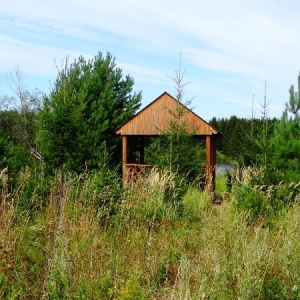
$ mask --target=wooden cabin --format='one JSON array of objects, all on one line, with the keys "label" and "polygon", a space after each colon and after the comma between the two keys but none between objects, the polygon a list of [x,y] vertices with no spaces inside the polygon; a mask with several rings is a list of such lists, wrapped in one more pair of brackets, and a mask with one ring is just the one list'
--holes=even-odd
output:
[{"label": "wooden cabin", "polygon": [[[159,136],[169,131],[171,122],[179,122],[179,125],[185,124],[187,131],[198,137],[204,138],[206,142],[206,158],[207,162],[206,173],[207,183],[210,189],[214,191],[215,187],[215,175],[216,153],[216,138],[222,135],[218,131],[188,108],[180,103],[165,91],[164,93],[140,111],[128,121],[119,128],[117,129],[116,133],[122,135],[123,167],[123,182],[132,179],[145,168],[151,166],[144,163],[144,137]],[[128,136],[138,136],[141,143],[140,152],[140,161],[138,164],[128,162],[128,147],[131,147],[128,143]],[[180,112],[180,118],[175,116],[176,112]]]}]

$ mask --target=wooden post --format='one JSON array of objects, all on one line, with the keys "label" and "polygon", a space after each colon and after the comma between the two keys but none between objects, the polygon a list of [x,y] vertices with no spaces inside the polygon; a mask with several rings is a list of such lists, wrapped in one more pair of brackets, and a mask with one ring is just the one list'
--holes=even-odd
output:
[{"label": "wooden post", "polygon": [[139,141],[140,139],[140,163],[143,164],[144,164],[144,136],[140,136]]},{"label": "wooden post", "polygon": [[206,182],[208,189],[212,192],[216,191],[215,190],[215,174],[216,154],[216,143],[215,139],[212,135],[208,135],[207,137],[206,135],[206,152],[207,168],[206,172],[207,184]]},{"label": "wooden post", "polygon": [[127,160],[127,153],[128,143],[128,139],[126,135],[123,135],[122,138],[122,162],[123,166],[122,173],[123,181],[123,185],[125,185],[127,181],[127,172],[126,168]]}]

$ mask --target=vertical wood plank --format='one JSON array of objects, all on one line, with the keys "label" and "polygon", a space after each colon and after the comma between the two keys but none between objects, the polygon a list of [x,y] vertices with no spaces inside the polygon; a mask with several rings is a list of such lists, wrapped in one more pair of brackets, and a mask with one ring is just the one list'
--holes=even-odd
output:
[{"label": "vertical wood plank", "polygon": [[[147,108],[142,110],[120,128],[117,133],[128,135],[160,135],[161,131],[165,131],[168,130],[168,121],[171,117],[170,111],[176,112],[177,106],[178,108],[178,103],[173,97],[166,93],[162,95],[147,106]],[[181,107],[185,113],[182,117],[182,121],[187,122],[188,126],[187,129],[190,131],[196,131],[195,134],[203,136],[210,135],[211,133],[215,134],[219,133],[202,119],[187,108],[188,107],[183,106]]]}]

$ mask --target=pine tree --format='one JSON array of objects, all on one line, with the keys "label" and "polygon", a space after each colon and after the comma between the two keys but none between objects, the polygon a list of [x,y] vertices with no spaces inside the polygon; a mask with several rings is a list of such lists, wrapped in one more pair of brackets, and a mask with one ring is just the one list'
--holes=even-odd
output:
[{"label": "pine tree", "polygon": [[166,168],[173,172],[176,172],[182,176],[187,177],[191,180],[195,179],[201,170],[201,166],[205,161],[204,140],[202,143],[194,138],[194,132],[190,132],[188,129],[188,121],[184,120],[184,116],[186,112],[186,107],[190,106],[192,100],[184,101],[185,87],[189,82],[185,82],[186,71],[181,69],[181,56],[178,70],[175,70],[175,76],[168,76],[175,84],[175,100],[177,101],[177,105],[174,110],[168,109],[169,117],[167,130],[161,130],[161,136],[153,142],[147,150],[147,154],[149,162],[152,162],[161,167]]},{"label": "pine tree", "polygon": [[88,61],[81,56],[70,65],[66,62],[64,66],[59,72],[57,79],[50,94],[45,100],[44,107],[39,117],[39,128],[38,143],[46,163],[53,168],[65,168],[79,172],[85,169],[93,169],[97,167],[104,150],[114,154],[113,158],[116,163],[121,152],[117,147],[121,143],[114,131],[132,116],[140,106],[141,93],[136,94],[132,92],[134,81],[128,74],[124,79],[121,69],[116,68],[115,59],[108,53],[104,58],[100,52],[95,58]]},{"label": "pine tree", "polygon": [[262,166],[268,169],[271,156],[271,154],[270,141],[274,130],[272,122],[268,116],[269,110],[269,106],[271,102],[271,101],[267,100],[267,96],[266,89],[267,86],[265,81],[265,93],[263,102],[260,103],[262,108],[261,115],[262,127],[260,131],[260,135],[259,133],[254,140],[257,146],[259,147],[260,151],[259,161]]},{"label": "pine tree", "polygon": [[275,130],[275,136],[271,141],[273,149],[273,155],[272,166],[277,172],[281,174],[281,178],[285,180],[294,180],[298,181],[300,178],[299,174],[300,168],[300,163],[299,159],[300,155],[300,113],[299,115],[300,107],[300,97],[299,93],[300,85],[300,73],[298,76],[298,92],[296,92],[292,84],[289,90],[290,98],[288,103],[286,103],[286,107],[280,120],[276,123]]}]

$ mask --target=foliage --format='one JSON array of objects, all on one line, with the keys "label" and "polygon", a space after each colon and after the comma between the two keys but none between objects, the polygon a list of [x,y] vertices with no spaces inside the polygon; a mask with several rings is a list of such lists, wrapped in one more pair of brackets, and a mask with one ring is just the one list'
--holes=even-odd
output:
[{"label": "foliage", "polygon": [[291,113],[294,118],[299,119],[300,117],[299,110],[300,112],[300,74],[299,72],[298,79],[298,92],[296,91],[294,85],[291,85],[289,91],[290,98],[288,103],[286,103],[286,111],[290,113]]},{"label": "foliage", "polygon": [[268,224],[273,221],[274,215],[270,201],[267,201],[271,199],[266,197],[263,191],[261,191],[259,186],[252,187],[242,186],[235,190],[236,196],[236,207],[238,211],[244,211],[249,212],[248,218],[248,222],[251,223],[267,222]]},{"label": "foliage", "polygon": [[[161,169],[154,168],[142,178],[123,187],[117,171],[111,162],[117,163],[116,151],[118,142],[112,134],[116,128],[129,118],[139,106],[140,94],[131,95],[133,81],[128,75],[124,80],[120,70],[115,68],[114,59],[108,54],[105,59],[100,54],[90,61],[81,58],[62,70],[39,116],[39,131],[38,140],[46,162],[56,176],[57,168],[63,165],[70,171],[63,174],[64,180],[58,183],[55,177],[45,177],[43,167],[37,164],[36,156],[27,155],[35,149],[35,122],[38,110],[26,106],[32,98],[27,94],[19,93],[23,109],[0,110],[0,298],[7,299],[227,299],[300,299],[300,258],[299,229],[300,223],[299,132],[300,96],[291,85],[290,100],[280,120],[269,120],[266,115],[267,102],[263,103],[264,113],[261,119],[240,119],[234,116],[229,119],[213,119],[212,125],[219,129],[225,137],[217,144],[222,154],[247,166],[228,172],[230,189],[225,192],[226,176],[217,176],[217,194],[224,201],[219,205],[212,205],[210,194],[189,183],[198,175],[205,154],[190,136],[185,123],[179,122],[183,112],[179,104],[177,111],[169,111],[175,120],[168,125],[170,130],[148,147],[148,155]],[[182,101],[182,74],[180,70],[175,76],[177,99]],[[275,129],[274,136],[269,140],[273,123]],[[300,87],[300,74],[297,81]]]},{"label": "foliage", "polygon": [[[164,194],[168,184],[174,179],[168,172],[160,174],[156,172],[151,173],[145,181],[137,181],[124,189],[115,205],[119,207],[116,213],[103,222],[99,217],[104,208],[95,206],[90,199],[94,188],[93,181],[88,178],[73,175],[65,179],[63,196],[58,203],[57,192],[57,182],[53,181],[50,189],[45,198],[45,206],[40,208],[30,219],[26,213],[18,215],[16,204],[21,196],[19,186],[9,195],[7,172],[1,171],[0,178],[2,183],[0,193],[0,296],[4,299],[196,299],[298,299],[300,295],[299,291],[300,273],[300,247],[299,243],[300,207],[294,204],[274,227],[264,227],[262,223],[248,224],[248,212],[236,210],[233,194],[229,194],[226,201],[216,207],[210,204],[210,195],[206,192],[202,192],[192,187],[183,197],[183,213],[179,216],[174,205],[164,202]],[[113,187],[109,186],[95,189],[95,196]],[[245,172],[242,183],[247,184],[249,178]]]},{"label": "foliage", "polygon": [[280,180],[284,180],[286,181],[291,180],[293,181],[300,180],[299,174],[300,166],[298,157],[300,153],[300,144],[299,140],[300,134],[300,119],[289,119],[286,111],[280,120],[276,125],[275,130],[275,135],[271,142],[273,149],[272,166],[273,170],[276,174]]},{"label": "foliage", "polygon": [[[21,185],[22,189],[26,190],[27,196],[25,197],[27,202],[29,195],[37,192],[36,187],[40,187],[40,180],[43,176],[43,175],[39,161],[32,153],[28,146],[26,142],[19,139],[15,131],[15,123],[19,122],[20,117],[17,111],[5,111],[0,113],[0,122],[3,121],[0,127],[0,168],[7,168],[7,172],[10,180],[10,189],[13,190],[17,186]],[[34,197],[35,199],[31,204],[27,203],[24,208],[25,210],[39,204],[37,203],[41,200]],[[27,178],[23,186],[23,176],[27,177]],[[30,176],[31,183],[27,180]],[[22,210],[21,206],[25,203],[18,207]],[[34,118],[33,116],[32,122],[34,122]],[[36,135],[34,131],[32,135]]]},{"label": "foliage", "polygon": [[201,168],[205,161],[204,142],[195,139],[194,134],[195,133],[188,130],[188,121],[184,120],[184,116],[192,101],[190,100],[184,102],[184,87],[189,83],[184,83],[184,79],[186,72],[181,70],[181,62],[180,60],[179,70],[175,72],[175,76],[168,76],[174,81],[176,93],[175,98],[177,102],[176,108],[174,110],[168,109],[169,116],[168,123],[168,128],[165,130],[161,130],[161,136],[155,139],[146,150],[146,153],[148,161],[157,165],[158,167],[168,169],[171,173],[176,173],[183,177],[188,178],[189,182],[191,182],[201,175]]},{"label": "foliage", "polygon": [[274,127],[273,129],[273,124],[271,120],[268,116],[269,110],[269,106],[271,102],[267,100],[266,91],[266,81],[265,84],[265,94],[263,102],[260,103],[262,108],[261,117],[262,125],[259,131],[259,134],[254,137],[254,141],[258,147],[259,149],[258,164],[256,165],[262,166],[268,170],[269,170],[269,162],[270,164],[272,150],[270,146],[270,141],[273,135]]},{"label": "foliage", "polygon": [[[299,92],[294,92],[294,86],[292,85],[289,90],[290,98],[288,103],[286,103],[286,108],[281,118],[277,123],[275,129],[275,135],[271,142],[273,151],[272,162],[273,172],[275,172],[278,178],[286,182],[291,181],[300,181],[299,173],[300,167],[298,156],[300,155],[300,118],[299,114],[300,106],[300,99]],[[300,73],[298,79],[298,85],[300,88]]]},{"label": "foliage", "polygon": [[271,129],[277,121],[277,118],[263,120],[262,118],[253,118],[249,119],[243,118],[239,118],[236,116],[232,116],[229,118],[213,118],[208,122],[223,134],[223,138],[217,140],[217,148],[220,152],[236,162],[241,166],[257,165],[260,163],[262,156],[262,129],[267,123],[269,136],[270,138]]},{"label": "foliage", "polygon": [[0,103],[0,163],[2,167],[8,167],[9,174],[15,178],[21,169],[27,167],[34,167],[38,166],[38,161],[40,160],[40,156],[35,147],[36,125],[37,114],[41,106],[42,93],[37,89],[30,92],[26,90],[23,84],[23,77],[19,69],[17,69],[14,74],[8,80],[14,96],[1,96]]},{"label": "foliage", "polygon": [[132,94],[133,80],[128,74],[124,79],[121,69],[117,68],[113,57],[109,54],[104,58],[100,52],[94,59],[88,61],[81,56],[70,65],[66,62],[64,68],[60,71],[50,95],[46,97],[44,107],[39,117],[39,126],[38,143],[46,162],[54,167],[63,165],[70,170],[80,171],[96,168],[103,151],[104,142],[108,152],[113,154],[113,162],[118,162],[120,151],[116,147],[120,145],[119,140],[115,134],[115,130],[133,115],[140,105],[141,93]]},{"label": "foliage", "polygon": [[[273,179],[269,178],[269,172],[264,168],[257,168],[249,167],[238,169],[231,173],[233,188],[233,194],[235,199],[234,204],[238,211],[244,211],[248,212],[247,218],[249,223],[261,223],[267,226],[274,226],[274,224],[278,223],[282,217],[295,203],[299,204],[300,182],[286,182],[282,181],[275,184],[270,183]],[[265,183],[269,181],[269,185]]]},{"label": "foliage", "polygon": [[186,133],[178,134],[166,133],[160,137],[155,139],[146,150],[147,160],[161,168],[166,168],[171,172],[175,172],[189,179],[190,183],[198,177],[196,176],[201,176],[201,171],[202,167],[205,163],[205,144],[202,142],[193,138],[190,134]]},{"label": "foliage", "polygon": [[[104,221],[110,219],[110,217],[118,212],[119,206],[121,200],[122,190],[122,183],[121,179],[116,171],[112,170],[101,165],[98,170],[94,170],[89,173],[81,174],[75,184],[76,188],[76,192],[81,192],[81,200],[83,205],[92,206],[97,212],[99,220]],[[77,193],[73,196],[76,197]]]},{"label": "foliage", "polygon": [[1,124],[0,129],[1,133],[15,145],[20,144],[27,148],[28,154],[33,152],[35,148],[36,120],[37,114],[41,107],[42,103],[42,93],[37,89],[30,91],[27,90],[24,85],[24,76],[18,67],[12,75],[11,73],[7,80],[13,94],[12,96],[2,96],[0,102],[0,122]]},{"label": "foliage", "polygon": [[39,119],[38,144],[45,162],[53,167],[57,168],[66,163],[68,168],[73,162],[71,159],[72,153],[77,153],[80,149],[80,144],[78,138],[78,131],[82,129],[80,125],[81,117],[80,112],[78,112],[78,107],[76,103],[72,103],[69,99],[67,103],[60,102],[61,100],[58,96],[57,101],[53,100],[53,104],[46,98],[43,109],[39,115]]},{"label": "foliage", "polygon": [[181,181],[177,178],[177,174],[173,173],[168,170],[158,170],[157,168],[153,168],[149,173],[139,180],[131,184],[127,184],[123,197],[124,197],[122,205],[121,203],[119,214],[116,216],[116,220],[123,222],[118,226],[131,226],[131,220],[136,224],[146,225],[149,229],[158,227],[162,220],[168,220],[171,222],[182,214],[182,198],[187,189],[187,185],[182,179]]}]

